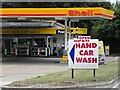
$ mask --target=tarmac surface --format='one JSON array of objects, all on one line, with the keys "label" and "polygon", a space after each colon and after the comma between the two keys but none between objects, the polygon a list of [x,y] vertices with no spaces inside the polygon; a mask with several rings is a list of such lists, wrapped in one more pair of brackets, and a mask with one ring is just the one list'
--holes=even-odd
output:
[{"label": "tarmac surface", "polygon": [[59,63],[61,60],[61,58],[47,58],[31,57],[33,58],[29,57],[10,57],[8,58],[3,58],[2,67],[2,76],[0,78],[2,78],[2,86],[6,84],[10,83],[14,81],[23,80],[29,78],[35,77],[36,76],[40,76],[52,73],[63,71],[68,69],[67,66],[67,62],[66,64],[60,63]]},{"label": "tarmac surface", "polygon": [[88,88],[107,88],[116,89],[120,90],[120,77],[117,77],[112,80],[106,83],[101,83],[103,84],[95,85]]}]

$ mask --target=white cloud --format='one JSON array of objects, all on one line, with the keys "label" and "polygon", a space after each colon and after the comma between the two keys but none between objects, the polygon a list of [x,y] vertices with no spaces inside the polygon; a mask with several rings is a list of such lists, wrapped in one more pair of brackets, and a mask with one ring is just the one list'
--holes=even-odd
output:
[{"label": "white cloud", "polygon": [[111,3],[115,3],[117,1],[115,0],[110,0]]}]

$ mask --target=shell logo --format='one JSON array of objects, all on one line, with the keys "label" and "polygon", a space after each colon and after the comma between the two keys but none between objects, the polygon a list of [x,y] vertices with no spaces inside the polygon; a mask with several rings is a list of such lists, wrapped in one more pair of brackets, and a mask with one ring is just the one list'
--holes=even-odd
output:
[{"label": "shell logo", "polygon": [[87,11],[83,10],[85,11],[81,10],[83,11],[75,10],[69,10],[68,12],[68,16],[93,16],[93,11],[91,10],[85,10]]}]

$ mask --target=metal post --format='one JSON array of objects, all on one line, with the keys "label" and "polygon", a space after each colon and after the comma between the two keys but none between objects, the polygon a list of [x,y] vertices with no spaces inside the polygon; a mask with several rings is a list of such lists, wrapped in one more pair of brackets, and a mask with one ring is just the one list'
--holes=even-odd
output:
[{"label": "metal post", "polygon": [[17,57],[17,47],[15,50],[15,54]]},{"label": "metal post", "polygon": [[[69,39],[71,39],[71,21],[69,19]],[[72,80],[74,77],[74,69],[72,69]]]},{"label": "metal post", "polygon": [[47,38],[46,43],[47,41],[47,48],[49,43],[48,41],[48,37],[49,39],[48,35]]},{"label": "metal post", "polygon": [[12,47],[13,39],[14,38],[10,37],[10,57],[11,55]]},{"label": "metal post", "polygon": [[67,51],[67,21],[69,20],[65,19],[65,51]]},{"label": "metal post", "polygon": [[33,49],[34,45],[33,46],[34,42],[33,44],[34,38],[35,37],[32,37],[32,41],[31,50]]},{"label": "metal post", "polygon": [[95,78],[95,69],[93,69],[93,75]]},{"label": "metal post", "polygon": [[69,19],[69,39],[71,39],[71,21]]},{"label": "metal post", "polygon": [[74,77],[74,69],[72,69],[72,80]]},{"label": "metal post", "polygon": [[48,35],[47,37],[46,40],[47,38],[46,43],[47,44],[46,51],[46,56],[48,56]]}]

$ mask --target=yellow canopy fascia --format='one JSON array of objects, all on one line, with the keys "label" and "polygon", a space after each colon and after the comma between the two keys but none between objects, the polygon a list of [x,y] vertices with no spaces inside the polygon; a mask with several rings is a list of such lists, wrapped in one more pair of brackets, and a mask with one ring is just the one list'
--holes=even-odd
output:
[{"label": "yellow canopy fascia", "polygon": [[108,10],[101,7],[97,7],[93,8],[0,8],[0,9],[2,12],[0,15],[2,17],[37,17],[41,18],[40,17],[42,18],[47,17],[45,18],[56,17],[64,17],[68,18],[66,17],[73,18],[78,17],[78,18],[82,17],[80,18],[87,17],[88,19],[93,18],[103,18],[110,19],[114,18],[114,11]]},{"label": "yellow canopy fascia", "polygon": [[[65,28],[21,28],[23,29],[19,28],[3,28],[0,30],[0,34],[8,34],[6,35],[11,34],[57,34],[57,30],[61,31],[65,31]],[[76,29],[78,33],[79,34],[87,34],[87,29],[85,28],[72,28],[70,29],[74,31],[70,34],[76,34]]]}]

